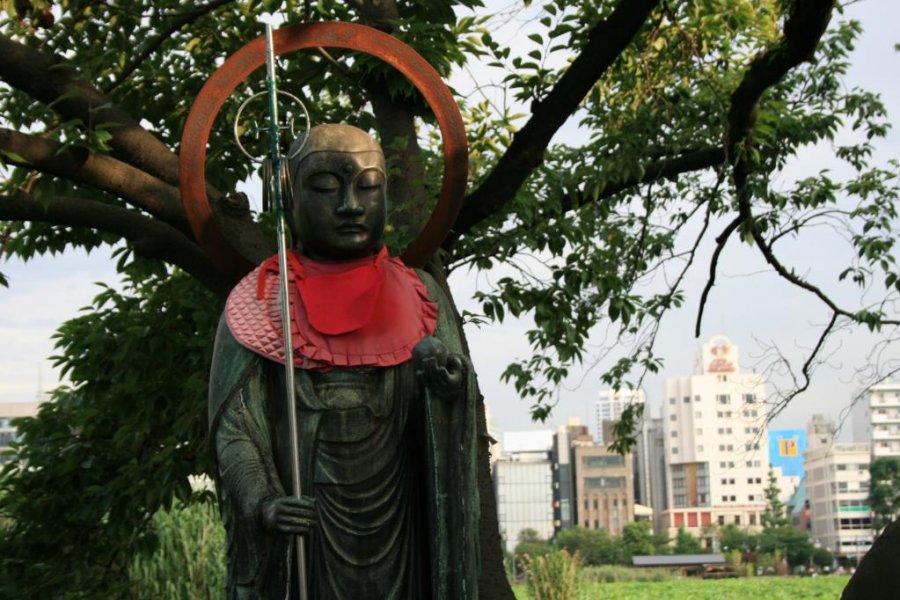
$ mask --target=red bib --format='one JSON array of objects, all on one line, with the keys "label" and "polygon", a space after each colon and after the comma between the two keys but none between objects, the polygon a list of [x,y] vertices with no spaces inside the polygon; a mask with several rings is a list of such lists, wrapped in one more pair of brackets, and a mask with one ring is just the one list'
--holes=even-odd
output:
[{"label": "red bib", "polygon": [[[289,275],[294,365],[310,369],[355,366],[394,366],[410,359],[415,345],[426,335],[435,333],[438,308],[429,298],[425,287],[414,272],[382,250],[378,255],[349,261],[321,262],[293,253],[289,254]],[[241,281],[232,291],[226,304],[226,322],[238,342],[251,350],[278,362],[284,363],[280,309],[278,297],[278,256],[273,256]]]}]

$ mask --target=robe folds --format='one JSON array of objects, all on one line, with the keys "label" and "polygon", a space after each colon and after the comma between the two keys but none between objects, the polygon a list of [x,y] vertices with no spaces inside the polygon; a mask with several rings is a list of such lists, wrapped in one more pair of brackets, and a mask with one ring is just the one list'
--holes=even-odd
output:
[{"label": "robe folds", "polygon": [[[466,362],[465,380],[459,392],[448,395],[424,388],[411,360],[390,367],[364,366],[319,370],[295,369],[295,401],[298,411],[302,492],[315,498],[319,523],[305,539],[309,599],[321,600],[352,598],[460,600],[477,598],[479,505],[476,481],[476,399],[474,374]],[[283,366],[237,342],[223,317],[217,335],[210,381],[210,441],[219,501],[226,534],[228,568],[227,595],[229,599],[292,598],[297,596],[295,569],[288,536],[263,530],[258,509],[264,501],[286,495],[291,488],[289,435]],[[451,354],[463,355],[462,343],[448,298],[428,274],[414,272],[437,306],[436,337]]]}]

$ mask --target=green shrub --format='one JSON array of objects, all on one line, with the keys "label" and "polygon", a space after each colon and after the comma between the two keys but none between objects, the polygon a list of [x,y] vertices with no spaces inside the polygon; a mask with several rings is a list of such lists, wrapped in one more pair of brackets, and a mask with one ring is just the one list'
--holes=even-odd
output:
[{"label": "green shrub", "polygon": [[577,554],[571,556],[565,549],[553,551],[547,554],[533,558],[529,556],[525,556],[525,569],[527,576],[527,585],[533,600],[575,600],[578,590],[578,572],[579,560]]},{"label": "green shrub", "polygon": [[582,569],[581,574],[584,581],[594,583],[641,582],[649,582],[668,581],[678,578],[678,573],[664,568],[635,568],[616,565],[604,565],[595,567],[589,567]]},{"label": "green shrub", "polygon": [[129,568],[129,576],[131,583],[130,598],[134,600],[147,600],[164,598],[171,600],[219,599],[225,595],[225,582],[224,530],[220,522],[217,508],[213,502],[201,501],[186,506],[176,505],[171,511],[160,511],[153,517],[153,526],[159,543],[150,555],[135,555]]}]

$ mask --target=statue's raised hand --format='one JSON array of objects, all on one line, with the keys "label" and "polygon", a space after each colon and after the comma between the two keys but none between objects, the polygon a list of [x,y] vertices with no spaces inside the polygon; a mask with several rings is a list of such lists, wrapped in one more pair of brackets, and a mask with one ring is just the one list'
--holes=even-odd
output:
[{"label": "statue's raised hand", "polygon": [[426,387],[442,395],[459,391],[465,382],[465,364],[461,356],[449,353],[445,345],[435,337],[425,336],[416,346],[413,351],[413,360],[416,373],[421,378]]},{"label": "statue's raised hand", "polygon": [[307,496],[284,496],[261,502],[260,515],[263,527],[269,531],[293,535],[303,535],[310,532],[317,522],[316,504],[314,498]]}]

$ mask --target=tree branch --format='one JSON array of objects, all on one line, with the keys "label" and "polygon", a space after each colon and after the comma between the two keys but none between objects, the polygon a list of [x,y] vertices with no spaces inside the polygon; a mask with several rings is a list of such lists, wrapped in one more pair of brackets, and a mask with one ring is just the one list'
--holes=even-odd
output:
[{"label": "tree branch", "polygon": [[695,327],[695,337],[699,338],[701,330],[704,311],[710,291],[714,287],[717,273],[717,267],[719,258],[728,240],[732,234],[739,226],[743,221],[743,217],[739,216],[726,226],[726,227],[716,239],[716,247],[710,260],[709,269],[709,277],[701,295]]},{"label": "tree branch", "polygon": [[819,42],[827,27],[835,4],[835,0],[795,0],[792,11],[785,22],[784,35],[778,43],[761,53],[752,61],[741,82],[732,94],[728,120],[727,146],[731,160],[735,162],[735,179],[738,186],[742,186],[747,174],[742,160],[737,160],[736,146],[747,139],[757,118],[757,107],[765,91],[776,84],[792,69],[804,62],[812,59]]},{"label": "tree branch", "polygon": [[109,94],[123,83],[139,68],[142,63],[160,48],[165,41],[182,28],[192,23],[201,17],[235,0],[216,0],[207,4],[182,13],[170,22],[169,26],[161,30],[158,35],[145,42],[142,47],[123,69],[117,78],[102,90],[104,94]]},{"label": "tree branch", "polygon": [[590,89],[628,45],[654,8],[659,4],[659,0],[621,0],[607,19],[599,23],[590,31],[587,44],[545,98],[534,103],[531,118],[513,137],[512,142],[491,173],[475,191],[467,197],[454,229],[454,236],[461,235],[478,223],[501,210],[512,198],[525,181],[543,161],[543,155],[552,137],[580,104]]},{"label": "tree branch", "polygon": [[144,210],[182,231],[189,232],[182,206],[178,189],[142,171],[106,155],[89,153],[86,149],[71,146],[67,147],[56,142],[7,129],[0,128],[0,149],[18,156],[22,161],[6,155],[6,161],[18,166],[61,177],[96,188],[122,198],[131,205]]},{"label": "tree branch", "polygon": [[45,104],[50,106],[65,119],[80,119],[88,129],[98,124],[116,123],[108,132],[112,135],[111,144],[117,157],[128,164],[145,171],[171,185],[178,186],[178,157],[155,136],[146,130],[129,114],[114,104],[91,84],[73,67],[60,57],[51,57],[0,34],[0,79]]},{"label": "tree branch", "polygon": [[[724,148],[705,148],[688,152],[673,158],[667,158],[644,165],[643,174],[608,183],[595,197],[592,193],[584,192],[564,197],[561,201],[561,214],[577,209],[589,203],[602,201],[633,187],[677,176],[683,174],[723,165],[727,159]],[[442,246],[446,249],[452,248],[457,237],[469,231],[477,223],[473,223],[464,229],[460,229],[460,224],[457,220],[454,230]],[[500,234],[497,238],[513,239],[526,234],[531,228],[531,224],[523,224]],[[463,259],[466,255],[458,255],[455,260]],[[495,248],[497,243],[488,245]]]},{"label": "tree branch", "polygon": [[131,242],[135,253],[146,258],[155,259],[177,266],[193,276],[205,286],[219,295],[226,296],[234,282],[218,271],[201,249],[190,239],[174,228],[158,220],[128,209],[88,199],[65,197],[57,197],[40,201],[23,192],[17,192],[10,196],[0,196],[0,220],[41,222],[74,227],[85,227],[121,236]]}]

